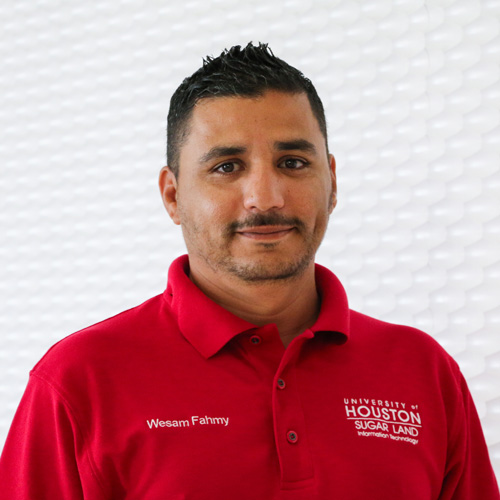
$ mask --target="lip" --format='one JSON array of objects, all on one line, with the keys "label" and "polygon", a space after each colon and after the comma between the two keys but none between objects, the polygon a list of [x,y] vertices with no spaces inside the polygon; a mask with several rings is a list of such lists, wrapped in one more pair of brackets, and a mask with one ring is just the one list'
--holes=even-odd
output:
[{"label": "lip", "polygon": [[294,230],[294,226],[261,226],[259,227],[243,229],[237,233],[248,238],[260,240],[265,240],[278,239],[283,237],[290,233]]}]

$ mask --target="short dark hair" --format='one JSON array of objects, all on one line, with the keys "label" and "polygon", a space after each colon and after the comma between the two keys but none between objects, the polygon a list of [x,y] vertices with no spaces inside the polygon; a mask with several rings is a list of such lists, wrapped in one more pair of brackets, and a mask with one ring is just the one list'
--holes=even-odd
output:
[{"label": "short dark hair", "polygon": [[208,56],[203,60],[203,66],[190,76],[184,79],[171,98],[167,124],[167,163],[176,177],[179,169],[180,148],[188,135],[188,124],[195,104],[203,98],[218,97],[259,97],[268,89],[290,93],[306,93],[313,113],[317,120],[321,131],[327,144],[327,128],[323,105],[311,81],[298,70],[275,56],[267,44],[260,43],[256,46],[250,42],[244,49],[237,45],[225,50],[216,58]]}]

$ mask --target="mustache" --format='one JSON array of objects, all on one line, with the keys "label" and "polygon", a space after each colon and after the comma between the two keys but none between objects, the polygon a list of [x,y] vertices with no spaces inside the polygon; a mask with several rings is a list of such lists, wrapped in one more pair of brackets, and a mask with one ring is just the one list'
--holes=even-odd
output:
[{"label": "mustache", "polygon": [[227,227],[228,235],[242,229],[255,228],[261,226],[294,226],[301,230],[305,229],[305,225],[303,221],[296,217],[288,217],[281,214],[273,213],[267,214],[254,214],[250,215],[241,221],[232,221]]}]

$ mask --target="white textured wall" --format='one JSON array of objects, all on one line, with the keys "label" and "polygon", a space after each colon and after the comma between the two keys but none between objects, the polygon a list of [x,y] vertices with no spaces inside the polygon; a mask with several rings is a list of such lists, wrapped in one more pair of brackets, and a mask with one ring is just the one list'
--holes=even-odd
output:
[{"label": "white textured wall", "polygon": [[303,70],[315,83],[327,109],[331,148],[338,161],[339,203],[318,260],[336,272],[346,285],[352,307],[385,320],[414,325],[433,335],[460,363],[478,407],[497,474],[500,470],[500,265],[499,2],[495,0],[369,0],[258,0],[239,6],[232,0],[144,1],[103,0],[96,2],[24,0],[1,3],[0,76],[0,238],[0,448],[32,367],[51,344],[70,333],[134,305],[163,290],[170,261],[184,251],[181,235],[164,212],[156,185],[157,174],[164,162],[164,130],[170,95],[183,78],[197,69],[203,56],[249,40],[268,41],[276,54]]}]

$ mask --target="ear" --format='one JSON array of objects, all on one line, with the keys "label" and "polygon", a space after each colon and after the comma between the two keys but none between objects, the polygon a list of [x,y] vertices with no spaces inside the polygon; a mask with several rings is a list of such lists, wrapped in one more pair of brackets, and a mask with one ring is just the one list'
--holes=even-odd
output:
[{"label": "ear", "polygon": [[164,206],[172,220],[175,224],[180,225],[180,220],[178,212],[177,197],[177,180],[175,176],[168,166],[164,166],[160,171],[159,178],[159,186]]},{"label": "ear", "polygon": [[337,193],[336,170],[336,162],[334,157],[333,154],[329,154],[329,164],[332,186],[332,201],[330,209],[330,213],[333,213],[332,212],[335,207],[337,203]]}]

